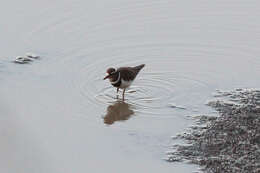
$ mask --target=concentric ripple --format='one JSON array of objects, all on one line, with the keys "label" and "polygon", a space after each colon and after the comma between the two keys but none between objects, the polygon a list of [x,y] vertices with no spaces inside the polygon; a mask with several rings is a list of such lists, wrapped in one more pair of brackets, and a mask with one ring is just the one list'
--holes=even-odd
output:
[{"label": "concentric ripple", "polygon": [[[141,116],[156,117],[169,117],[173,116],[172,112],[173,110],[170,105],[176,103],[189,108],[191,112],[193,101],[192,103],[182,100],[196,91],[202,89],[202,90],[208,87],[206,83],[183,76],[179,75],[177,71],[149,72],[150,68],[148,64],[139,74],[131,87],[127,90],[125,95],[127,103],[133,105],[136,113]],[[77,70],[79,78],[75,78],[73,87],[79,87],[80,95],[83,97],[85,107],[90,105],[96,109],[109,104],[117,100],[122,98],[122,90],[117,95],[116,90],[109,82],[102,79],[105,74],[106,69],[114,64],[121,64],[124,66],[123,62],[118,61],[118,59],[115,54],[114,57],[108,60],[119,62],[117,63],[112,63],[103,59]],[[137,65],[142,63],[137,61],[130,63]],[[156,60],[150,61],[148,62],[156,64]],[[105,67],[100,65],[101,64],[106,64]]]},{"label": "concentric ripple", "polygon": [[[218,66],[223,64],[224,60],[219,60],[215,57],[221,56],[226,57],[225,61],[232,61],[232,56],[249,56],[246,52],[242,50],[234,52],[229,47],[214,45],[196,45],[191,43],[187,44],[175,42],[169,43],[146,44],[136,45],[116,46],[104,45],[100,49],[86,51],[82,49],[77,52],[76,57],[67,58],[63,60],[65,66],[69,64],[68,67],[73,79],[72,81],[67,81],[72,90],[78,91],[81,99],[80,103],[84,109],[93,109],[93,112],[104,112],[107,106],[117,100],[122,98],[122,90],[117,94],[115,89],[107,80],[103,80],[107,67],[133,66],[145,63],[145,68],[139,74],[133,84],[126,92],[126,102],[133,105],[135,114],[147,117],[174,117],[175,113],[182,112],[190,113],[195,111],[202,105],[212,91],[212,85],[216,85],[213,81],[225,80],[223,70],[230,71],[225,68],[219,69]],[[236,62],[238,68],[245,62],[241,60]],[[199,61],[190,58],[195,56]],[[230,76],[237,74],[229,73]],[[165,58],[165,60],[160,59],[159,57]],[[253,58],[251,55],[249,58]]]},{"label": "concentric ripple", "polygon": [[[64,75],[65,85],[70,91],[74,91],[82,110],[83,114],[90,112],[97,114],[104,111],[109,104],[122,97],[122,91],[117,95],[116,90],[109,82],[103,80],[107,67],[133,66],[145,63],[145,67],[137,77],[133,84],[126,93],[126,102],[134,106],[135,111],[139,116],[156,117],[170,117],[179,111],[194,111],[198,105],[204,104],[205,96],[222,83],[227,83],[234,79],[236,84],[240,82],[240,76],[245,78],[250,74],[259,72],[260,61],[255,57],[260,53],[253,42],[259,42],[259,33],[255,21],[258,11],[255,11],[254,15],[246,16],[243,10],[230,11],[229,8],[223,8],[221,4],[202,5],[197,8],[186,6],[183,2],[174,3],[170,1],[153,1],[147,2],[106,2],[101,6],[95,3],[91,6],[85,7],[83,0],[73,4],[67,3],[61,8],[48,8],[37,14],[38,18],[49,18],[45,21],[29,30],[24,40],[31,40],[27,47],[43,47],[40,42],[49,43],[55,53],[55,58],[50,59],[48,66],[59,67],[59,71],[52,72],[53,75]],[[250,32],[257,33],[253,40],[246,35]],[[216,5],[224,11],[214,10]],[[233,7],[232,4],[224,3],[228,7]],[[185,10],[180,10],[179,6],[184,6]],[[253,68],[243,68],[249,64]],[[252,44],[245,44],[248,39]],[[255,6],[249,5],[245,8],[251,8]],[[235,71],[243,71],[240,75]],[[35,38],[40,35],[40,41]],[[229,70],[232,63],[233,70]],[[50,18],[51,13],[56,14]],[[181,107],[186,109],[177,109]]]}]

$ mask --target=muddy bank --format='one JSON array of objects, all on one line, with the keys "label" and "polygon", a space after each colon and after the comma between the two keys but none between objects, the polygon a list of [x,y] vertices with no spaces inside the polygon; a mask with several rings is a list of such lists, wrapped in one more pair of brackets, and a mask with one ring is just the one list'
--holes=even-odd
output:
[{"label": "muddy bank", "polygon": [[183,139],[186,141],[186,145],[174,145],[174,151],[168,153],[168,161],[172,162],[175,161],[187,161],[191,163],[197,164],[202,167],[202,171],[211,173],[220,172],[232,172],[255,173],[260,172],[260,90],[256,89],[237,89],[233,91],[219,91],[215,94],[216,100],[208,102],[208,105],[215,109],[220,114],[216,117],[203,115],[197,117],[197,124],[189,129],[189,132],[176,136],[175,139]]}]

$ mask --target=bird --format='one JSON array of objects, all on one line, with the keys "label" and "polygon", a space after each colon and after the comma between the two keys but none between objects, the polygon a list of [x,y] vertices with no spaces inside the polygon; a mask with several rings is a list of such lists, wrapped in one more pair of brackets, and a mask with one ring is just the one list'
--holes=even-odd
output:
[{"label": "bird", "polygon": [[135,79],[138,74],[140,71],[145,65],[146,64],[142,64],[134,67],[121,67],[116,69],[111,67],[106,70],[107,74],[104,78],[104,80],[109,79],[110,83],[115,87],[117,88],[117,94],[119,90],[119,89],[123,89],[122,98],[124,102],[124,98],[126,88],[130,87],[130,86]]}]

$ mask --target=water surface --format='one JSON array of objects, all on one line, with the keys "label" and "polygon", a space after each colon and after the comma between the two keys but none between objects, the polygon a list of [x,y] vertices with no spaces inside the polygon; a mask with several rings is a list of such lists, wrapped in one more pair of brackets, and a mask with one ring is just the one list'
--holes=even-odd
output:
[{"label": "water surface", "polygon": [[[260,26],[259,22],[260,6],[259,1],[248,1],[236,0],[208,2],[200,0],[195,2],[181,1],[120,1],[116,0],[106,1],[89,1],[77,0],[72,2],[63,0],[37,2],[32,0],[22,1],[7,1],[0,7],[1,31],[0,75],[1,145],[0,167],[2,172],[79,172],[91,170],[98,172],[189,172],[196,170],[195,166],[181,163],[171,164],[163,160],[172,143],[171,136],[181,132],[194,122],[187,115],[208,113],[212,111],[204,105],[216,88],[223,89],[242,87],[259,87],[260,63]],[[108,67],[133,66],[143,63],[147,64],[126,94],[126,103],[116,99],[116,90],[108,82],[102,80]],[[20,65],[11,63],[15,56],[23,55],[27,52],[34,52],[42,57],[29,64]]]}]

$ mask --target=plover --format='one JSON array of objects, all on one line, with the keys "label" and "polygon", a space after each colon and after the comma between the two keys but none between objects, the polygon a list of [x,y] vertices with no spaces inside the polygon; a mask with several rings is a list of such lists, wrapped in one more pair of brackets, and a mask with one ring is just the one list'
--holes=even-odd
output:
[{"label": "plover", "polygon": [[113,68],[108,68],[107,71],[107,75],[104,79],[104,80],[108,78],[113,86],[117,88],[117,93],[119,90],[119,88],[124,90],[123,91],[122,97],[124,101],[124,96],[126,88],[128,88],[132,83],[136,77],[137,75],[140,71],[145,65],[146,64],[142,64],[134,67],[121,67],[117,69]]}]

